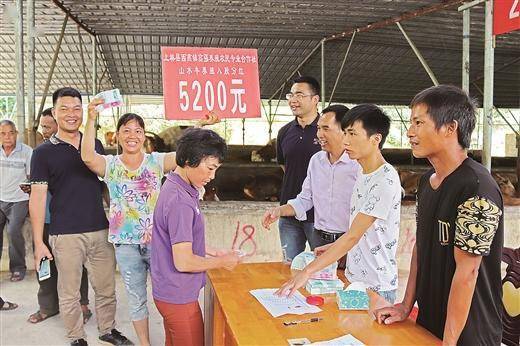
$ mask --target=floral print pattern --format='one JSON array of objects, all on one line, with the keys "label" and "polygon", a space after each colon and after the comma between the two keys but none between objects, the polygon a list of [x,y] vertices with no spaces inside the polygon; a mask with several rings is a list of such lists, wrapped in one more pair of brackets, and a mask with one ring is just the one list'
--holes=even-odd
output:
[{"label": "floral print pattern", "polygon": [[138,169],[131,171],[126,168],[118,156],[106,155],[106,173],[104,179],[108,187],[110,194],[109,229],[109,242],[116,244],[143,244],[150,239],[153,226],[153,213],[159,194],[164,167],[164,154],[160,153],[145,154],[142,164]]}]

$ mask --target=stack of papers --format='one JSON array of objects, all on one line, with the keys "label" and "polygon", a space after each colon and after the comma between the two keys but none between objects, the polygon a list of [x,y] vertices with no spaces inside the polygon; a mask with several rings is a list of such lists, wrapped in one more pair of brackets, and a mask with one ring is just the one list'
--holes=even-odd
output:
[{"label": "stack of papers", "polygon": [[275,288],[268,288],[266,289],[261,289],[251,290],[250,292],[264,307],[273,317],[278,317],[287,314],[294,314],[298,315],[321,312],[321,309],[307,303],[305,297],[297,290],[291,298],[277,296],[273,294],[279,289]]},{"label": "stack of papers", "polygon": [[[298,270],[302,270],[316,258],[313,252],[302,252],[296,256],[293,260],[291,264],[291,269]],[[311,277],[311,279],[326,280],[337,280],[337,262],[334,263],[323,269],[315,273]]]},{"label": "stack of papers", "polygon": [[335,293],[339,290],[343,290],[344,284],[340,279],[332,280],[318,280],[310,279],[307,283],[305,289],[311,294],[328,294]]}]

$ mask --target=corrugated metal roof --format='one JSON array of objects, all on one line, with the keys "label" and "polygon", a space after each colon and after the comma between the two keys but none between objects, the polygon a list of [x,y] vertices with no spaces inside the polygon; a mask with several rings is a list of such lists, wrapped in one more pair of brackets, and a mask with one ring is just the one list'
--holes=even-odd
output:
[{"label": "corrugated metal roof", "polygon": [[[257,48],[259,56],[261,95],[266,98],[271,97],[289,75],[323,38],[446,1],[392,0],[328,0],[324,1],[300,0],[267,1],[251,0],[186,0],[164,1],[153,0],[99,1],[64,0],[59,3],[98,38],[100,50],[100,75],[106,63],[108,71],[103,88],[110,88],[111,81],[126,94],[162,95],[160,46],[165,45],[236,47]],[[381,104],[407,104],[416,92],[431,85],[431,81],[394,23],[383,28],[357,34],[333,100],[353,103],[374,102]],[[403,21],[402,25],[428,62],[440,82],[460,85],[462,48],[462,15],[455,7]],[[520,31],[496,37],[495,68],[514,62],[506,69],[495,73],[495,105],[503,107],[520,107]],[[62,10],[49,1],[36,1],[36,27],[47,34],[38,38],[37,92],[41,90],[64,15]],[[76,24],[70,21],[52,88],[62,85],[73,85],[84,91],[83,74],[79,54]],[[472,27],[471,38],[471,79],[482,88],[483,61],[484,12],[482,4],[471,10]],[[14,39],[12,35],[12,24],[0,23],[0,73],[7,78],[0,80],[0,93],[14,93]],[[326,74],[327,96],[331,91],[350,37],[326,43]],[[319,49],[299,72],[320,77]],[[90,59],[90,36],[84,33],[86,46],[85,58]],[[480,98],[478,91],[473,86],[472,95]]]}]

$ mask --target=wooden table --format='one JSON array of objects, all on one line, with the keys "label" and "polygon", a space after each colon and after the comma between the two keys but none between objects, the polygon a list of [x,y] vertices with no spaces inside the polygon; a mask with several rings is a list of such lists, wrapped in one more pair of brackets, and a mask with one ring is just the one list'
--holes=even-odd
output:
[{"label": "wooden table", "polygon": [[[274,319],[261,304],[248,292],[253,289],[279,287],[292,275],[289,266],[281,263],[240,264],[232,272],[222,269],[208,271],[208,277],[205,293],[205,345],[288,345],[287,338],[307,338],[312,342],[328,340],[347,334],[351,334],[367,345],[438,345],[442,342],[426,330],[410,320],[392,325],[380,325],[372,320],[366,311],[340,311],[337,306],[334,295],[323,295],[325,302],[320,313],[301,315],[285,315]],[[306,319],[313,317],[323,317],[323,321],[289,326],[283,326],[283,321]],[[310,294],[304,289],[299,289],[306,296]]]}]

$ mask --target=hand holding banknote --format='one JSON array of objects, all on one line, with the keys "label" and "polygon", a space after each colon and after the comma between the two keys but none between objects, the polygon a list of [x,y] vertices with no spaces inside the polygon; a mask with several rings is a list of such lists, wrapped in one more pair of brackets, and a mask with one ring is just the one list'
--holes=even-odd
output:
[{"label": "hand holding banknote", "polygon": [[98,93],[94,98],[97,99],[101,99],[104,101],[102,104],[98,104],[96,108],[96,109],[99,113],[105,109],[122,106],[123,104],[123,100],[121,95],[119,89],[111,89],[113,90],[109,90]]},{"label": "hand holding banknote", "polygon": [[104,101],[105,100],[95,97],[97,98],[92,99],[88,106],[88,119],[91,120],[96,120],[99,114],[98,107],[98,106],[103,105]]}]

